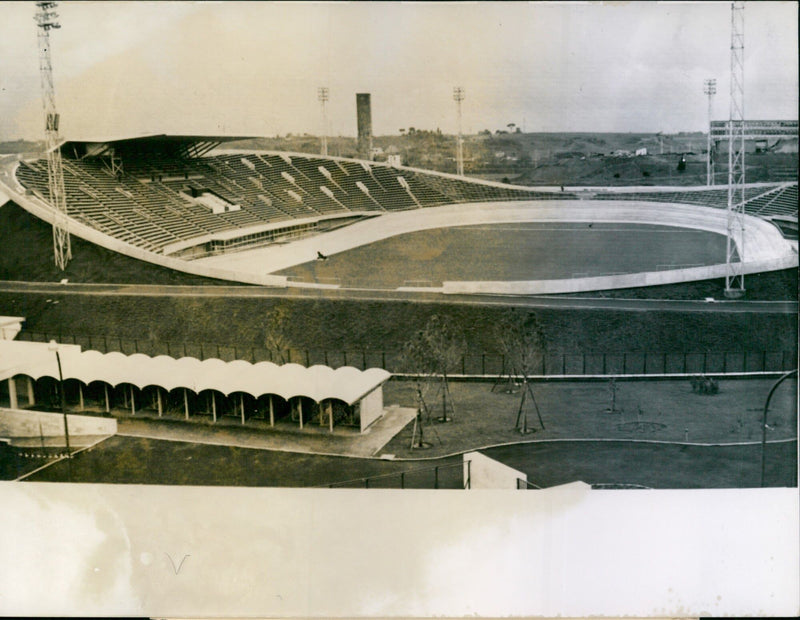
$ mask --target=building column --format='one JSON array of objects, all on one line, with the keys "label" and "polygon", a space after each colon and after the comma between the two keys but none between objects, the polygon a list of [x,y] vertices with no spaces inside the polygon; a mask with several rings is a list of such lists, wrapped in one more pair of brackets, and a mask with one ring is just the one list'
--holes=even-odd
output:
[{"label": "building column", "polygon": [[156,388],[157,398],[158,416],[161,417],[163,412],[162,399],[161,391],[159,387]]},{"label": "building column", "polygon": [[136,411],[135,410],[135,404],[133,387],[131,384],[130,389],[130,399],[131,411],[132,415],[135,415]]},{"label": "building column", "polygon": [[79,381],[79,409],[80,411],[84,411],[84,402],[83,383]]},{"label": "building column", "polygon": [[215,393],[211,390],[210,394],[212,409],[213,422],[216,423],[217,419],[216,408],[216,402]]},{"label": "building column", "polygon": [[35,405],[35,400],[34,385],[32,380],[30,376],[27,377],[27,387],[28,401],[28,405]]},{"label": "building column", "polygon": [[15,377],[9,377],[7,381],[8,385],[10,405],[10,409],[18,409],[18,402]]},{"label": "building column", "polygon": [[245,423],[245,409],[243,399],[243,395],[244,394],[240,393],[240,402],[241,418],[241,422],[243,426]]},{"label": "building column", "polygon": [[298,396],[298,401],[299,421],[299,425],[300,429],[303,429],[303,417],[302,398]]},{"label": "building column", "polygon": [[110,400],[109,395],[108,384],[104,383],[105,405],[105,409],[106,413],[110,413]]},{"label": "building column", "polygon": [[185,415],[185,419],[188,420],[189,418],[188,394],[188,392],[186,388],[184,388],[184,393]]},{"label": "building column", "polygon": [[328,404],[329,427],[329,430],[332,434],[333,430],[334,423],[333,408],[333,401],[329,399]]},{"label": "building column", "polygon": [[274,416],[273,397],[271,393],[268,398],[269,398],[269,410],[270,426],[274,428]]}]

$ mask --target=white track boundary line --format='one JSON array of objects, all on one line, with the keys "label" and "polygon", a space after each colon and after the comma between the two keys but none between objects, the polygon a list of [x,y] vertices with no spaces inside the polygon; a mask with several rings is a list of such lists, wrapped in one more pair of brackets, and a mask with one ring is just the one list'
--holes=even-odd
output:
[{"label": "white track boundary line", "polygon": [[71,458],[80,453],[92,448],[116,435],[109,435],[91,444],[71,453],[70,457],[64,456],[47,463],[44,465],[15,479],[14,481],[21,481],[36,473],[68,458]]}]

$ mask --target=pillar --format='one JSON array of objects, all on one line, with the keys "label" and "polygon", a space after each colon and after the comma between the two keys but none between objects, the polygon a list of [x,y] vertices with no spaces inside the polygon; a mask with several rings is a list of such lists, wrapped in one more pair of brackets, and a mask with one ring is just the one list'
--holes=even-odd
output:
[{"label": "pillar", "polygon": [[79,382],[79,405],[80,411],[84,411],[84,399],[83,386],[82,382]]},{"label": "pillar", "polygon": [[163,412],[162,399],[160,388],[157,387],[156,390],[157,398],[158,416],[161,417]]},{"label": "pillar", "polygon": [[328,403],[329,428],[329,430],[332,434],[333,430],[334,423],[333,408],[333,401],[329,400]]},{"label": "pillar", "polygon": [[185,415],[185,419],[188,420],[189,418],[188,394],[188,392],[186,388],[184,388],[184,393]]},{"label": "pillar", "polygon": [[216,408],[216,402],[215,393],[211,390],[210,394],[212,409],[213,422],[216,423],[217,419]]},{"label": "pillar", "polygon": [[136,411],[135,410],[135,404],[133,387],[131,384],[130,389],[130,397],[131,411],[132,415],[135,415]]},{"label": "pillar", "polygon": [[108,384],[104,383],[105,405],[105,409],[106,413],[110,413],[110,401],[109,397]]},{"label": "pillar", "polygon": [[303,429],[303,417],[302,398],[298,396],[298,401],[299,421],[299,425],[300,429]]},{"label": "pillar", "polygon": [[35,405],[35,400],[34,385],[32,380],[30,376],[26,377],[27,383],[28,405]]},{"label": "pillar", "polygon": [[245,409],[243,399],[243,394],[240,393],[240,402],[241,418],[241,422],[243,426],[245,423]]},{"label": "pillar", "polygon": [[9,377],[7,381],[8,383],[10,406],[11,409],[18,409],[18,401],[16,387],[16,382],[15,377]]},{"label": "pillar", "polygon": [[273,401],[273,397],[270,393],[269,397],[269,410],[270,426],[274,428],[274,412]]}]

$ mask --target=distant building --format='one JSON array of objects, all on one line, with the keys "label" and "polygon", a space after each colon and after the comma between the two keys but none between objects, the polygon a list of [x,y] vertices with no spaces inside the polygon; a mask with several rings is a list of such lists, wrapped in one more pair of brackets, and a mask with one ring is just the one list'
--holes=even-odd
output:
[{"label": "distant building", "polygon": [[394,167],[402,165],[402,159],[400,154],[387,154],[387,162],[390,166],[394,166]]},{"label": "distant building", "polygon": [[635,156],[645,156],[648,154],[646,146],[642,148],[639,148],[635,150]]}]

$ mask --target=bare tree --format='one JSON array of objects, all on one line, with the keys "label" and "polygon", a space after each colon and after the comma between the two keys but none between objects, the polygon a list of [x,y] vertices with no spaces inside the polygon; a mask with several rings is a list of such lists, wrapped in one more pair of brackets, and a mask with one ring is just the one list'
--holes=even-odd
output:
[{"label": "bare tree", "polygon": [[269,353],[271,360],[277,363],[284,364],[289,362],[289,351],[291,344],[287,334],[289,322],[289,317],[286,308],[282,306],[277,306],[265,315],[265,329],[264,344]]},{"label": "bare tree", "polygon": [[417,332],[404,346],[404,357],[413,367],[412,373],[427,377],[436,376],[441,376],[442,414],[437,420],[441,422],[451,421],[452,417],[448,413],[448,397],[450,398],[449,409],[455,416],[453,401],[449,389],[448,374],[461,360],[465,350],[465,343],[464,336],[451,320],[433,314],[428,321],[424,329]]},{"label": "bare tree", "polygon": [[526,402],[529,397],[535,408],[541,429],[545,428],[529,379],[537,365],[541,363],[546,350],[545,334],[535,315],[531,313],[511,308],[505,312],[495,329],[497,347],[511,364],[511,373],[519,375],[522,380],[522,388],[515,426],[518,431],[524,434],[536,431],[528,427]]}]

